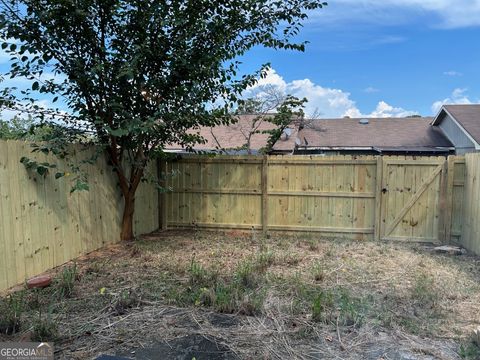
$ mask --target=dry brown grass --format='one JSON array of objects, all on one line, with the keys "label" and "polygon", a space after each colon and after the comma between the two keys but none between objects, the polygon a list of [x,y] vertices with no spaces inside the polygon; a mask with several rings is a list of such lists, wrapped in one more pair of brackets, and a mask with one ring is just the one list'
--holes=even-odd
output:
[{"label": "dry brown grass", "polygon": [[[343,240],[325,240],[312,236],[288,236],[277,234],[265,239],[257,233],[228,232],[224,233],[172,231],[145,236],[135,244],[119,245],[91,255],[79,262],[80,279],[75,285],[72,297],[52,300],[52,289],[36,296],[37,307],[53,306],[52,315],[58,325],[60,338],[56,340],[60,358],[89,358],[100,352],[131,351],[155,341],[196,333],[212,337],[227,345],[241,358],[308,358],[319,356],[326,358],[377,359],[396,351],[447,359],[476,356],[475,349],[470,353],[461,348],[472,331],[480,325],[480,261],[477,257],[436,255],[427,245],[394,243],[358,242]],[[17,336],[28,337],[30,320],[35,317],[36,309],[31,307],[26,313],[23,332]],[[232,314],[222,315],[222,321],[234,321],[234,325],[224,326],[210,320],[216,310]],[[247,271],[245,283],[237,279]],[[228,307],[222,300],[227,297]]]}]

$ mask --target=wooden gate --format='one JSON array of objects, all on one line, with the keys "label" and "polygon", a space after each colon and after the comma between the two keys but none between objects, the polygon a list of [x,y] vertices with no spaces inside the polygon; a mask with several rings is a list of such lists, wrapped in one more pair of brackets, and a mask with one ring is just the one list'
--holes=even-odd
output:
[{"label": "wooden gate", "polygon": [[381,196],[380,238],[384,240],[400,240],[438,242],[444,237],[443,226],[447,162],[445,158],[441,157],[420,158],[416,159],[394,158],[383,158]]}]

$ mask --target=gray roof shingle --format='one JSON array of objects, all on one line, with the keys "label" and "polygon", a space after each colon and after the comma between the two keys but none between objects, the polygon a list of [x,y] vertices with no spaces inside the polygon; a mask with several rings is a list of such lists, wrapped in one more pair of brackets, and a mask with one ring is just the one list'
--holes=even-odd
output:
[{"label": "gray roof shingle", "polygon": [[[443,134],[441,130],[430,125],[432,118],[369,118],[366,125],[360,123],[360,119],[342,118],[340,119],[329,119],[309,120],[303,129],[298,132],[299,146],[304,148],[315,147],[332,147],[340,148],[360,147],[383,148],[422,148],[453,147],[451,143]],[[293,150],[295,146],[295,139],[290,139],[286,141],[279,140],[273,150]]]},{"label": "gray roof shingle", "polygon": [[480,104],[469,104],[467,105],[445,105],[444,107],[455,119],[473,138],[480,145]]}]

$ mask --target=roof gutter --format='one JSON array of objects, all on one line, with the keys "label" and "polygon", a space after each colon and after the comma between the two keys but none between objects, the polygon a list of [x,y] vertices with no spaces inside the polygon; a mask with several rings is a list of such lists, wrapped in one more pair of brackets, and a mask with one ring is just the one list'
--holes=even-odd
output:
[{"label": "roof gutter", "polygon": [[322,146],[324,147],[318,146],[320,147],[306,146],[301,146],[297,147],[297,150],[319,150],[330,151],[349,150],[366,151],[370,150],[371,151],[376,151],[374,147],[344,147],[338,146],[332,147],[328,147]]}]

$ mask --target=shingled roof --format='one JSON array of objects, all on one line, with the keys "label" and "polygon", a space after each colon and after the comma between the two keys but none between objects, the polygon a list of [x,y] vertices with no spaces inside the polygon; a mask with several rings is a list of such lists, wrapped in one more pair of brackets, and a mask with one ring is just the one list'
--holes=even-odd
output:
[{"label": "shingled roof", "polygon": [[464,130],[480,145],[480,104],[463,104],[461,105],[444,105],[441,110],[435,119],[432,125],[435,125],[440,122],[443,116],[444,112],[446,112],[457,121]]},{"label": "shingled roof", "polygon": [[[202,127],[198,130],[191,130],[192,133],[200,134],[206,141],[204,144],[196,144],[194,149],[198,151],[207,151],[232,150],[238,153],[242,148],[246,154],[249,150],[245,148],[249,134],[251,134],[249,149],[251,153],[256,153],[261,149],[266,147],[270,134],[261,132],[275,129],[277,126],[263,119],[256,121],[259,115],[241,115],[237,117],[237,122],[229,125],[221,125],[213,127]],[[173,144],[167,147],[167,150],[176,151],[183,150],[179,144]]]},{"label": "shingled roof", "polygon": [[[412,149],[413,151],[453,147],[451,143],[443,134],[441,130],[430,125],[433,118],[375,118],[363,119],[341,118],[339,119],[329,119],[309,120],[297,134],[286,141],[279,140],[274,147],[274,151],[285,151],[297,148],[305,150],[312,149],[335,149],[339,150],[348,148],[371,149],[407,150]],[[362,124],[362,120],[368,120],[368,124]]]}]

